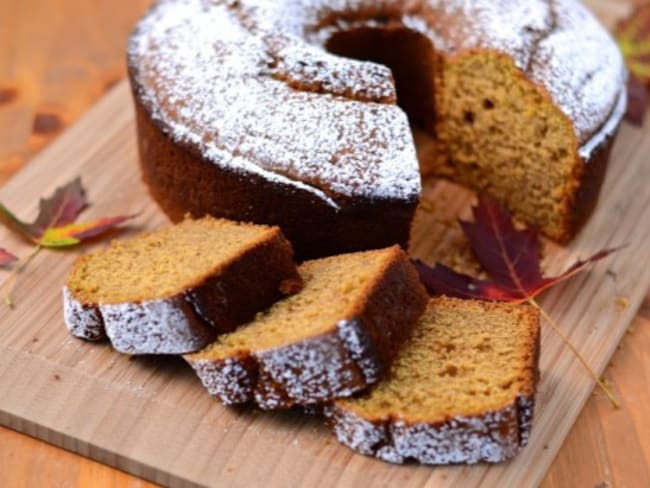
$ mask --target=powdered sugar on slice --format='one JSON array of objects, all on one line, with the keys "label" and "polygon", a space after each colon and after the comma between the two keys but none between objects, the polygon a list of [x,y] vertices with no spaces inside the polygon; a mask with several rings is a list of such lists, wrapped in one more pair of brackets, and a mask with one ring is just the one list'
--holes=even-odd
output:
[{"label": "powdered sugar on slice", "polygon": [[372,384],[378,381],[383,370],[381,362],[377,358],[371,342],[358,321],[354,320],[342,320],[338,322],[337,328],[339,339],[344,346],[350,356],[357,364],[363,373],[367,384]]},{"label": "powdered sugar on slice", "polygon": [[[270,350],[255,353],[261,369],[275,384],[280,385],[287,396],[297,403],[303,404],[331,400],[332,398],[348,396],[365,387],[365,380],[359,377],[358,367],[343,347],[335,334],[328,334],[311,339],[307,339]],[[264,408],[264,398],[259,398],[258,402]]]},{"label": "powdered sugar on slice", "polygon": [[135,303],[111,304],[100,305],[100,309],[105,325],[107,334],[113,346],[117,351],[128,354],[182,354],[198,350],[210,343],[216,335],[213,328],[207,326],[198,321],[190,304],[182,297],[154,300]]},{"label": "powdered sugar on slice", "polygon": [[331,419],[336,437],[339,441],[362,454],[374,456],[391,463],[402,463],[410,459],[427,464],[477,463],[481,461],[490,462],[501,462],[514,456],[527,442],[530,433],[533,407],[533,398],[518,396],[512,405],[496,411],[488,411],[481,415],[468,417],[458,416],[444,422],[427,422],[409,423],[400,419],[370,420],[338,403],[326,411],[327,416]]},{"label": "powdered sugar on slice", "polygon": [[202,322],[196,315],[192,304],[183,296],[132,303],[85,305],[74,297],[66,285],[63,289],[64,317],[66,325],[71,334],[76,337],[88,340],[100,340],[108,337],[112,345],[117,351],[128,354],[182,354],[196,351],[209,344],[215,337],[217,329]]},{"label": "powdered sugar on slice", "polygon": [[101,314],[98,308],[92,305],[85,305],[73,297],[68,287],[64,285],[63,292],[63,300],[64,320],[70,333],[76,337],[93,341],[107,338]]},{"label": "powdered sugar on slice", "polygon": [[192,360],[188,361],[197,374],[204,386],[210,394],[219,397],[220,400],[227,405],[246,403],[252,399],[254,386],[250,373],[245,367],[243,361],[238,358],[226,358],[217,363],[209,360]]},{"label": "powdered sugar on slice", "polygon": [[365,388],[379,379],[379,373],[385,366],[373,353],[369,340],[356,320],[343,320],[338,323],[335,331],[266,350],[237,354],[232,357],[213,360],[195,355],[185,356],[210,394],[215,395],[226,404],[244,403],[254,399],[262,409],[286,408],[294,404],[307,405],[349,396]]}]

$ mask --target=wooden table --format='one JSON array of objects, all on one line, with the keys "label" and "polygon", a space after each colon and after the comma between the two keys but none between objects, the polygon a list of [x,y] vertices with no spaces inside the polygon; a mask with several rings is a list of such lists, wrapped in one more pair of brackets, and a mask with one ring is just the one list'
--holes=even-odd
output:
[{"label": "wooden table", "polygon": [[[36,153],[72,123],[124,75],[124,47],[129,31],[151,0],[0,0],[0,183],[6,181]],[[599,391],[594,392],[553,464],[543,485],[547,488],[572,486],[601,487],[617,486],[634,487],[650,487],[650,423],[645,421],[650,391],[650,295],[648,295],[607,371],[605,376],[622,402],[621,410],[614,410]],[[153,486],[148,483],[90,460],[0,427],[0,486],[88,486],[99,487]],[[588,2],[608,25],[627,12],[628,4],[611,0],[592,0]]]}]

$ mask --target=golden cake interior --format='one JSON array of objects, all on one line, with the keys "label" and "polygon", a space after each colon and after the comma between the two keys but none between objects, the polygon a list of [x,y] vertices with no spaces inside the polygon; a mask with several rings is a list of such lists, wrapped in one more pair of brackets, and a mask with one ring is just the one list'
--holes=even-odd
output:
[{"label": "golden cake interior", "polygon": [[384,64],[392,70],[396,83],[399,104],[408,115],[414,130],[422,173],[448,178],[478,191],[488,192],[499,199],[520,218],[539,227],[549,237],[563,242],[570,237],[569,214],[583,163],[577,156],[578,143],[571,121],[554,104],[545,90],[527,79],[508,56],[487,50],[467,52],[453,57],[445,56],[435,50],[428,38],[403,26],[390,24],[384,28],[363,28],[335,33],[327,43],[327,49],[335,54]]},{"label": "golden cake interior", "polygon": [[74,297],[84,303],[97,303],[112,304],[166,298],[199,284],[225,267],[248,250],[270,239],[280,232],[277,228],[239,223],[207,217],[198,220],[186,220],[174,226],[141,235],[130,240],[115,241],[106,249],[80,257],[75,264],[68,281],[68,287]]},{"label": "golden cake interior", "polygon": [[264,350],[298,341],[332,331],[340,320],[352,318],[358,314],[364,300],[379,281],[390,264],[402,251],[396,246],[387,249],[347,254],[305,262],[299,268],[299,272],[303,279],[303,289],[298,293],[276,303],[268,310],[258,313],[254,320],[231,333],[220,336],[216,342],[196,354],[188,356],[190,360],[204,359],[215,360],[232,356],[239,351]]},{"label": "golden cake interior", "polygon": [[500,409],[513,403],[518,394],[529,395],[534,392],[536,343],[539,330],[538,312],[532,307],[454,299],[442,297],[431,300],[412,337],[401,349],[387,376],[370,391],[357,398],[337,401],[337,405],[370,420],[403,419],[409,422],[443,422],[457,416],[481,415],[487,411]]}]

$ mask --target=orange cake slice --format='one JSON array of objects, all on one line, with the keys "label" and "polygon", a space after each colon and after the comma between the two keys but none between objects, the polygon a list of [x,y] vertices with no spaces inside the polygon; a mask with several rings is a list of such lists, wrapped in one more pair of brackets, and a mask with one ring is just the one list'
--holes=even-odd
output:
[{"label": "orange cake slice", "polygon": [[230,331],[281,297],[281,292],[299,288],[300,279],[295,266],[291,246],[277,227],[247,224],[207,217],[197,220],[188,219],[177,225],[141,235],[131,240],[115,241],[106,249],[82,256],[76,261],[64,289],[64,313],[66,324],[74,336],[95,341],[108,336],[114,348],[123,353],[136,354],[181,354],[198,350],[213,341],[218,334]]},{"label": "orange cake slice", "polygon": [[409,460],[430,464],[498,462],[514,456],[527,442],[531,428],[538,368],[539,342],[539,312],[534,307],[436,297],[430,301],[411,338],[400,351],[387,376],[371,390],[356,398],[340,400],[327,412],[339,441],[364,454],[399,463]]},{"label": "orange cake slice", "polygon": [[427,296],[408,257],[398,246],[379,250],[347,254],[305,262],[298,268],[305,284],[302,291],[275,304],[268,310],[257,315],[254,320],[231,333],[219,337],[216,342],[203,350],[186,357],[210,393],[217,396],[227,405],[254,401],[264,409],[285,408],[295,404],[312,404],[350,395],[377,381],[390,364],[400,346],[408,336],[425,306]]}]

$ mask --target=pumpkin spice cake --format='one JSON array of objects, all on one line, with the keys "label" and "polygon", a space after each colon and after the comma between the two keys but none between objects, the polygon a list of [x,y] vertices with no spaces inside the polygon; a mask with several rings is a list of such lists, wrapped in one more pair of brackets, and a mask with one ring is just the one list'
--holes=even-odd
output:
[{"label": "pumpkin spice cake", "polygon": [[203,350],[185,357],[195,370],[209,392],[228,405],[255,401],[263,409],[287,408],[295,404],[308,405],[350,395],[377,381],[390,364],[400,346],[409,335],[427,300],[427,296],[409,259],[397,245],[387,249],[347,254],[305,262],[299,268],[305,284],[302,291],[277,303],[232,333],[220,336],[216,342]]},{"label": "pumpkin spice cake", "polygon": [[90,340],[98,340],[108,336],[114,348],[127,354],[182,354],[198,350],[213,341],[218,334],[231,331],[237,325],[249,319],[257,312],[269,306],[284,294],[299,289],[301,281],[294,264],[291,246],[277,227],[246,224],[206,217],[198,220],[186,220],[175,226],[143,234],[130,240],[112,242],[109,248],[79,257],[70,274],[64,290],[64,312],[66,324],[73,335]]},{"label": "pumpkin spice cake", "polygon": [[626,105],[625,68],[616,43],[578,0],[333,0],[167,0],[156,3],[133,32],[128,51],[129,74],[135,101],[142,175],[153,197],[171,218],[180,219],[187,212],[279,225],[302,258],[408,243],[411,220],[421,194],[419,163],[424,173],[447,177],[498,198],[521,219],[542,229],[547,236],[565,243],[578,231],[595,205],[615,135]]},{"label": "pumpkin spice cake", "polygon": [[535,391],[538,374],[539,338],[539,311],[531,306],[463,300],[441,297],[430,301],[413,334],[400,351],[387,376],[369,391],[354,398],[337,400],[327,413],[339,440],[359,452],[396,463],[412,460],[430,464],[498,462],[512,457],[527,443],[532,424]]}]

